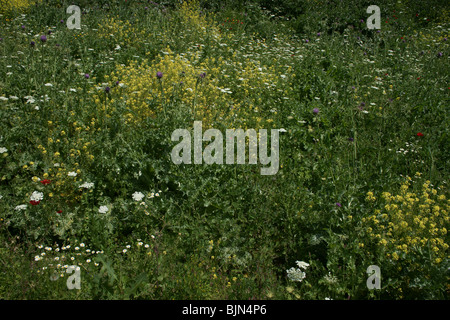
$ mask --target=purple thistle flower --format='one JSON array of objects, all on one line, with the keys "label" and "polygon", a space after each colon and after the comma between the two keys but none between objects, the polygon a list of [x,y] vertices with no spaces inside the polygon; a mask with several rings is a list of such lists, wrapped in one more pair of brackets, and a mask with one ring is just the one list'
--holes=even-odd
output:
[{"label": "purple thistle flower", "polygon": [[161,79],[163,77],[163,73],[159,71],[158,71],[156,75],[158,79]]},{"label": "purple thistle flower", "polygon": [[87,80],[88,78],[89,80],[90,76],[89,74],[85,74],[84,76]]},{"label": "purple thistle flower", "polygon": [[199,77],[201,78],[205,78],[206,74],[205,72],[201,73],[200,73]]},{"label": "purple thistle flower", "polygon": [[21,28],[24,29],[25,29],[25,25],[21,25]]},{"label": "purple thistle flower", "polygon": [[41,42],[46,42],[47,41],[47,37],[44,35],[43,34],[40,38]]},{"label": "purple thistle flower", "polygon": [[119,85],[120,82],[118,81],[116,81],[116,85]]},{"label": "purple thistle flower", "polygon": [[447,38],[444,38],[443,41],[447,41]]},{"label": "purple thistle flower", "polygon": [[31,41],[30,46],[33,47],[35,46],[35,42],[33,41]]},{"label": "purple thistle flower", "polygon": [[342,207],[341,203],[337,202],[336,205],[336,206],[341,207]]},{"label": "purple thistle flower", "polygon": [[442,57],[443,53],[441,52],[440,51],[437,55],[437,57]]},{"label": "purple thistle flower", "polygon": [[319,32],[318,31],[317,36],[320,36],[322,34]]},{"label": "purple thistle flower", "polygon": [[64,22],[63,18],[61,21],[60,19],[60,23],[64,23]]},{"label": "purple thistle flower", "polygon": [[354,138],[353,137],[349,137],[348,140],[348,141],[353,142],[354,140]]},{"label": "purple thistle flower", "polygon": [[318,108],[314,108],[313,111],[314,114],[318,114],[319,113],[319,109]]},{"label": "purple thistle flower", "polygon": [[307,43],[310,41],[307,39],[304,41]]},{"label": "purple thistle flower", "polygon": [[108,94],[110,91],[110,87],[109,86],[105,88],[105,92]]}]

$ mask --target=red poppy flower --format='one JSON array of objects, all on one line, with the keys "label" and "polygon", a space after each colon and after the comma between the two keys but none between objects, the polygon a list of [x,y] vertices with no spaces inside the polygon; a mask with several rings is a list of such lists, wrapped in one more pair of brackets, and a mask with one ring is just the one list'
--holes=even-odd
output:
[{"label": "red poppy flower", "polygon": [[422,137],[425,135],[423,133],[419,132],[417,134],[418,137]]},{"label": "red poppy flower", "polygon": [[37,205],[41,202],[38,200],[39,201],[34,200],[30,200],[29,204],[30,203],[32,205]]},{"label": "red poppy flower", "polygon": [[50,184],[52,182],[50,180],[46,179],[39,181],[44,185]]},{"label": "red poppy flower", "polygon": [[58,210],[57,212],[58,214],[62,213],[62,210]]}]

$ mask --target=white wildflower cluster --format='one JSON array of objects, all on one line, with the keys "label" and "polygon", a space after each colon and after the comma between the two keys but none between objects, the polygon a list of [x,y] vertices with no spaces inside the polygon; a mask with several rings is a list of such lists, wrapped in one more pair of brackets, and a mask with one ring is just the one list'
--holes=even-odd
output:
[{"label": "white wildflower cluster", "polygon": [[[57,243],[53,246],[38,245],[37,248],[42,250],[42,252],[34,257],[34,261],[38,262],[39,270],[36,272],[40,273],[44,270],[48,269],[53,270],[54,275],[62,277],[65,275],[65,270],[71,265],[83,266],[86,267],[91,264],[93,255],[103,254],[104,250],[98,250],[98,251],[89,249],[85,243],[79,243],[78,245],[72,246],[68,244],[60,247]],[[94,262],[93,266],[98,267],[100,263]]]},{"label": "white wildflower cluster", "polygon": [[142,200],[145,196],[142,192],[135,192],[135,194],[134,192],[132,196],[133,200],[134,200],[138,202]]},{"label": "white wildflower cluster", "polygon": [[90,182],[85,182],[79,186],[79,188],[92,189],[90,188],[94,187],[94,183]]},{"label": "white wildflower cluster", "polygon": [[329,272],[327,276],[326,274],[324,277],[324,280],[330,284],[334,284],[337,283],[338,279],[333,275]]},{"label": "white wildflower cluster", "polygon": [[[143,247],[147,249],[151,249],[149,244],[144,244],[144,243],[141,239],[137,239],[137,241],[136,246],[140,248],[141,247]],[[120,252],[124,254],[128,252],[133,247],[129,244],[127,244],[123,250]],[[151,250],[148,250],[147,253],[149,255],[151,255]],[[151,237],[154,238],[154,236]]]},{"label": "white wildflower cluster", "polygon": [[[141,192],[134,192],[132,195],[133,200],[137,202],[141,202],[140,204],[143,205],[145,205],[145,203],[140,201],[142,201],[145,197],[145,195]],[[148,194],[148,198],[150,198],[150,199],[155,197],[159,197],[161,192],[162,192],[160,189],[157,193],[152,192]]]},{"label": "white wildflower cluster", "polygon": [[161,192],[161,190],[157,191],[159,192],[153,193],[153,192],[149,194],[151,195],[147,196],[150,198],[159,197]]},{"label": "white wildflower cluster", "polygon": [[293,267],[287,270],[286,270],[288,278],[292,281],[296,281],[300,282],[306,277],[306,273],[305,272],[300,269],[302,269],[306,270],[309,266],[309,264],[305,262],[301,261],[296,261],[297,265],[300,268],[295,268]]},{"label": "white wildflower cluster", "polygon": [[30,197],[30,200],[33,201],[39,201],[43,200],[43,194],[42,192],[34,191]]}]

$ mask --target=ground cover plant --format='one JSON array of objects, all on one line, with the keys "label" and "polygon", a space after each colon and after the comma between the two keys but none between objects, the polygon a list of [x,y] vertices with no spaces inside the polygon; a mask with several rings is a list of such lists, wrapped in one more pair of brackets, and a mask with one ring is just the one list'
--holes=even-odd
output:
[{"label": "ground cover plant", "polygon": [[[246,1],[30,1],[0,0],[0,297],[4,299],[294,299],[447,299],[449,290],[448,232],[450,203],[448,198],[449,134],[449,7],[439,0],[424,8],[419,1]],[[176,129],[192,129],[195,121],[202,121],[203,131],[213,127],[224,133],[228,129],[279,129],[279,168],[275,175],[261,175],[262,164],[174,164],[170,154],[177,143],[170,138]],[[374,3],[381,8],[381,29],[368,29],[366,8]],[[74,3],[80,8],[80,28],[69,29],[67,8]],[[380,267],[380,289],[368,288],[368,266]],[[81,289],[68,289],[69,266],[79,267]]]}]

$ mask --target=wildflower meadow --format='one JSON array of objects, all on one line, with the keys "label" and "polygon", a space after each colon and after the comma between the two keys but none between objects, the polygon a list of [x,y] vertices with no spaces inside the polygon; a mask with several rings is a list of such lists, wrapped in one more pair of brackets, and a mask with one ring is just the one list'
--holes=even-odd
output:
[{"label": "wildflower meadow", "polygon": [[[0,298],[8,300],[128,300],[447,300],[449,291],[449,232],[450,203],[448,187],[450,156],[449,116],[450,6],[447,1],[399,1],[251,0],[129,1],[0,0]],[[370,5],[379,8],[379,14],[367,11]]]}]

